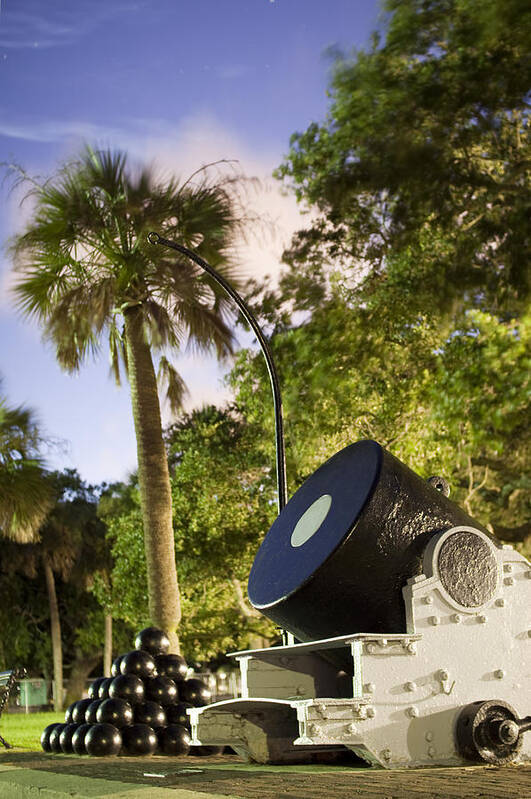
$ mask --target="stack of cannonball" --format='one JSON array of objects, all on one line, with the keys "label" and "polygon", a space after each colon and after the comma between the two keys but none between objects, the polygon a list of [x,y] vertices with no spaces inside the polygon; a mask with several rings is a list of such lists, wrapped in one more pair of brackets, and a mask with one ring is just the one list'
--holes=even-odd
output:
[{"label": "stack of cannonball", "polygon": [[169,653],[170,642],[165,632],[153,627],[148,627],[141,631],[135,639],[135,649],[117,657],[113,663],[110,678],[97,677],[89,687],[89,698],[72,703],[66,710],[64,723],[48,724],[41,736],[41,747],[47,752],[99,756],[123,754],[128,755],[150,755],[155,753],[171,755],[212,754],[222,749],[213,747],[191,747],[189,719],[185,709],[195,706],[203,706],[211,700],[211,694],[205,683],[198,679],[186,679],[188,668],[183,656]]}]

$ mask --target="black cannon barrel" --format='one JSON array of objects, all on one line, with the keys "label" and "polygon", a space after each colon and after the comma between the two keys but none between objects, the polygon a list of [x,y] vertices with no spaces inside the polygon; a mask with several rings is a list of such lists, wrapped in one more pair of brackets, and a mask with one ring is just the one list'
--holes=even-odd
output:
[{"label": "black cannon barrel", "polygon": [[248,593],[253,606],[303,641],[357,633],[394,633],[407,632],[402,588],[407,579],[421,571],[421,555],[428,541],[434,534],[459,525],[471,526],[486,532],[480,525],[441,493],[374,441],[363,440],[349,446],[334,455],[306,480],[289,501],[268,532],[256,556],[249,578]]}]

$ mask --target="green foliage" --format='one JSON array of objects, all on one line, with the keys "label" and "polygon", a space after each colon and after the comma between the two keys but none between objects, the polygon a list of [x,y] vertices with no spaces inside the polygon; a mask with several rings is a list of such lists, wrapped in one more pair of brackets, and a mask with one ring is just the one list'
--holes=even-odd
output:
[{"label": "green foliage", "polygon": [[244,648],[258,637],[270,637],[273,633],[273,627],[251,607],[246,598],[246,581],[256,550],[275,516],[275,508],[270,461],[264,463],[253,436],[253,432],[234,408],[222,410],[210,406],[184,417],[167,431],[170,456],[170,463],[174,464],[172,486],[177,563],[183,586],[183,613],[182,638],[185,650],[197,658],[204,659],[229,649]]},{"label": "green foliage", "polygon": [[[522,541],[528,534],[529,509],[526,499],[529,434],[526,427],[529,403],[529,318],[504,322],[485,312],[471,311],[464,315],[461,325],[442,338],[441,329],[424,319],[413,326],[393,327],[393,336],[382,326],[372,324],[367,309],[350,307],[334,298],[316,310],[305,323],[276,335],[272,346],[281,377],[286,418],[290,491],[294,491],[321,463],[342,447],[362,438],[373,438],[422,475],[443,474],[452,486],[452,498],[479,521],[492,527],[503,540]],[[259,353],[241,352],[230,377],[240,406],[250,424],[263,428],[255,443],[272,462],[274,437],[272,415],[263,411],[270,402],[268,379]]]},{"label": "green foliage", "polygon": [[119,511],[115,509],[113,517],[106,516],[109,543],[113,559],[112,571],[105,583],[100,579],[95,582],[95,591],[100,601],[112,609],[113,617],[121,619],[139,630],[149,622],[147,586],[147,573],[140,505],[137,496],[135,506],[129,510]]},{"label": "green foliage", "polygon": [[50,487],[46,478],[41,451],[43,443],[34,414],[31,410],[23,407],[11,408],[4,397],[0,395],[0,536],[21,542],[26,542],[34,540],[50,506]]},{"label": "green foliage", "polygon": [[[255,552],[275,516],[274,488],[269,461],[265,465],[250,428],[235,410],[208,407],[183,416],[165,432],[172,478],[173,521],[177,568],[181,585],[183,616],[179,631],[183,653],[191,661],[204,661],[226,651],[242,648],[275,635],[274,627],[251,607],[246,598],[245,584]],[[147,623],[146,567],[138,493],[134,484],[116,487],[101,496],[100,513],[106,521],[113,559],[111,579],[113,616],[122,619],[138,629]]]},{"label": "green foliage", "polygon": [[[98,354],[104,338],[108,342],[112,370],[116,379],[120,381],[120,362],[128,371],[123,334],[124,312],[128,309],[141,309],[145,335],[154,351],[178,350],[187,338],[202,350],[214,346],[220,356],[231,350],[232,333],[223,320],[229,306],[226,297],[185,259],[178,259],[146,241],[148,232],[154,229],[193,248],[233,282],[237,280],[231,253],[233,238],[240,225],[237,179],[211,181],[205,170],[195,174],[195,181],[159,180],[151,168],[130,166],[124,153],[93,150],[87,146],[77,159],[64,165],[46,182],[30,178],[20,167],[13,167],[17,182],[29,187],[28,194],[35,206],[27,231],[13,240],[11,250],[18,268],[18,281],[15,288],[20,310],[40,323],[46,336],[54,343],[59,363],[68,371],[76,371],[88,356]],[[183,390],[176,391],[176,379],[167,361],[163,362],[163,375],[169,379],[169,400],[180,402]]]},{"label": "green foliage", "polygon": [[411,281],[417,291],[408,293],[407,301],[414,314],[431,305],[448,314],[472,303],[486,310],[515,312],[530,297],[528,213],[531,205],[529,114],[531,15],[528,5],[520,0],[388,0],[388,25],[383,43],[376,36],[371,49],[348,56],[336,54],[327,120],[292,136],[290,154],[277,173],[288,180],[299,198],[320,211],[317,222],[297,235],[286,257],[289,265],[311,283],[323,284],[323,268],[328,264],[349,270],[374,293],[390,280],[406,290]]},{"label": "green foliage", "polygon": [[[43,578],[31,579],[10,569],[0,571],[0,622],[3,632],[0,642],[0,669],[4,670],[17,665],[24,666],[30,674],[40,676],[51,673],[52,654],[49,627],[49,616],[46,589]],[[9,556],[14,544],[3,545],[8,547],[4,554]],[[6,563],[3,556],[2,561]]]},{"label": "green foliage", "polygon": [[[67,670],[77,657],[93,657],[101,651],[104,637],[102,609],[92,588],[94,579],[110,567],[110,558],[105,537],[105,524],[97,517],[97,503],[100,490],[87,484],[73,469],[59,473],[52,473],[47,476],[53,503],[45,522],[40,528],[40,542],[29,544],[4,542],[0,572],[0,618],[3,629],[7,631],[0,647],[0,659],[5,668],[18,662],[37,675],[50,675],[52,671],[49,604],[41,559],[45,553],[54,571],[61,623],[62,642]],[[120,625],[116,631],[118,638],[122,633]]]}]

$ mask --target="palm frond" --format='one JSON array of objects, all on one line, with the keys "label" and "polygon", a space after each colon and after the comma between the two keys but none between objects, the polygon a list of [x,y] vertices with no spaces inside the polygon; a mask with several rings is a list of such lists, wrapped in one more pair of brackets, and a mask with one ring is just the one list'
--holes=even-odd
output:
[{"label": "palm frond", "polygon": [[45,475],[43,462],[38,453],[41,440],[33,413],[29,408],[8,406],[6,400],[0,397],[0,534],[23,544],[35,539],[39,528],[49,509],[51,500],[50,484]]},{"label": "palm frond", "polygon": [[173,366],[164,355],[159,359],[159,365],[157,378],[160,383],[165,382],[167,387],[165,397],[169,404],[172,412],[176,413],[181,410],[184,398],[188,392],[185,382]]},{"label": "palm frond", "polygon": [[153,228],[197,251],[236,288],[240,288],[234,253],[234,241],[244,228],[245,214],[238,196],[239,175],[212,178],[210,165],[195,172],[184,183],[175,178],[159,178],[151,166],[135,167],[123,153],[86,147],[77,158],[65,164],[52,178],[35,180],[19,172],[19,180],[26,185],[34,208],[29,226],[10,244],[17,271],[15,295],[19,311],[37,320],[55,346],[58,359],[65,369],[77,369],[87,355],[99,353],[99,342],[104,335],[109,343],[111,366],[115,379],[119,379],[119,360],[126,362],[123,343],[113,329],[126,308],[141,306],[148,340],[156,348],[181,348],[186,338],[202,352],[213,346],[221,358],[232,351],[233,337],[227,320],[233,311],[231,300],[211,278],[186,259],[174,259],[148,243],[145,234]]},{"label": "palm frond", "polygon": [[52,499],[49,483],[45,480],[40,463],[24,460],[14,461],[0,467],[0,534],[8,539],[21,543],[28,543],[37,539],[39,529],[51,507]]}]

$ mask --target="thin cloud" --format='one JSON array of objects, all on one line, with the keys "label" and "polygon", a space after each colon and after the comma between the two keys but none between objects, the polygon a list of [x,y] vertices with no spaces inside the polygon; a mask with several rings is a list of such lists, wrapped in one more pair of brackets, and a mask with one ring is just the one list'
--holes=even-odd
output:
[{"label": "thin cloud", "polygon": [[249,69],[247,66],[240,64],[235,64],[231,65],[228,65],[217,68],[216,71],[221,78],[230,80],[239,78],[244,76],[249,73]]},{"label": "thin cloud", "polygon": [[29,119],[9,122],[4,119],[0,123],[0,135],[11,138],[42,143],[52,143],[65,141],[74,138],[79,138],[83,140],[91,140],[105,138],[120,138],[123,133],[119,130],[84,121],[59,121],[49,120],[33,121]]},{"label": "thin cloud", "polygon": [[[40,0],[25,0],[23,9],[9,6],[0,10],[0,47],[8,49],[22,49],[47,48],[68,45],[90,33],[111,18],[131,12],[132,8],[130,3],[116,3],[110,4],[105,0],[78,0],[74,3],[63,2],[62,6],[57,3],[44,3]],[[144,0],[133,5],[135,9],[146,4]]]}]

